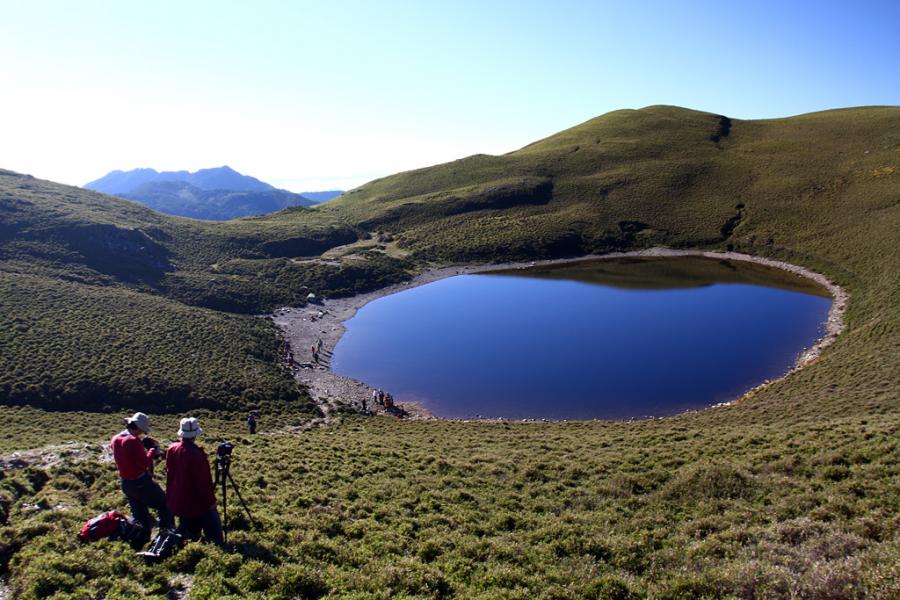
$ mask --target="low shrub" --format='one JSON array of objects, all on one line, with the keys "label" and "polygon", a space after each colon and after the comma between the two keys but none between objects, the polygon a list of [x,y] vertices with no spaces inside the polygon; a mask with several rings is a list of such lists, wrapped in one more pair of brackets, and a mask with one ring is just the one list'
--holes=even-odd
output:
[{"label": "low shrub", "polygon": [[683,503],[707,500],[715,500],[750,499],[757,494],[759,487],[754,477],[745,470],[730,463],[710,462],[683,467],[660,491],[660,496],[667,501]]}]

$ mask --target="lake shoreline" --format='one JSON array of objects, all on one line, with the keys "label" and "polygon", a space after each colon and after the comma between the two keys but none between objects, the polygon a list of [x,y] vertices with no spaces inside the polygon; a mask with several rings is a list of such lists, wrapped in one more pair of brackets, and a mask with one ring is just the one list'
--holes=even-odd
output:
[{"label": "lake shoreline", "polygon": [[[346,330],[344,325],[365,305],[377,299],[453,276],[578,262],[627,258],[651,258],[700,257],[722,260],[743,261],[780,269],[811,280],[826,289],[831,296],[832,302],[825,324],[826,333],[798,356],[792,368],[778,379],[765,381],[731,401],[716,404],[702,410],[731,405],[751,396],[772,383],[790,375],[818,358],[824,348],[831,344],[844,329],[844,315],[849,297],[846,291],[823,275],[791,263],[741,253],[653,248],[644,250],[548,260],[440,267],[421,272],[408,281],[351,297],[325,300],[299,308],[282,308],[269,315],[292,350],[296,364],[293,373],[298,382],[305,386],[313,399],[327,417],[343,405],[348,405],[359,412],[365,403],[372,414],[386,414],[383,408],[372,403],[373,388],[362,382],[334,373],[330,367],[330,357],[336,345]],[[394,413],[413,419],[439,419],[419,403],[405,402],[400,404],[401,410]],[[311,349],[321,338],[322,344],[318,363],[313,361]],[[483,419],[499,421],[542,422],[534,419]],[[472,419],[440,419],[454,421],[464,421]],[[648,418],[669,418],[674,415]]]}]

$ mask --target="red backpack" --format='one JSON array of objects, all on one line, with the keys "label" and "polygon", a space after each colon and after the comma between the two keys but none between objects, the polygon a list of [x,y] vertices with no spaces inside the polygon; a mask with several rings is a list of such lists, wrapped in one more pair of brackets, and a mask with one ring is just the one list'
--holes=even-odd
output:
[{"label": "red backpack", "polygon": [[110,511],[101,514],[86,522],[78,534],[78,538],[84,542],[94,541],[105,538],[112,540],[122,540],[137,546],[143,546],[149,537],[149,532],[138,522],[115,511]]}]

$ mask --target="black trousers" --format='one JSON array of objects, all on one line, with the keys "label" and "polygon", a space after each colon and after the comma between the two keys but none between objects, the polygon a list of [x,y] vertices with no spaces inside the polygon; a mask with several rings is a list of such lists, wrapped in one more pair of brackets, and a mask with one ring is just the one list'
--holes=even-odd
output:
[{"label": "black trousers", "polygon": [[153,522],[149,509],[155,509],[158,514],[160,528],[174,529],[174,518],[171,512],[166,508],[166,496],[162,489],[147,473],[134,480],[121,479],[121,487],[130,506],[133,518],[142,524],[148,531],[152,528]]},{"label": "black trousers", "polygon": [[198,539],[202,533],[206,540],[214,543],[220,545],[224,544],[223,535],[223,530],[220,517],[217,510],[214,508],[203,515],[195,517],[179,517],[179,524],[178,531],[188,539]]}]

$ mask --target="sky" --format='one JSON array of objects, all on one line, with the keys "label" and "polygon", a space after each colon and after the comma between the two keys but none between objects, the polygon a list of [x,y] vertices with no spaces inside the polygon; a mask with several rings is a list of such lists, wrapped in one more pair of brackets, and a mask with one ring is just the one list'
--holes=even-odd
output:
[{"label": "sky", "polygon": [[293,192],[352,188],[374,178],[480,153],[502,154],[611,110],[669,103],[739,118],[773,118],[838,107],[900,104],[900,1],[617,1],[340,1],[93,1],[0,0],[0,167],[78,186],[118,168],[194,169],[226,165]]}]

